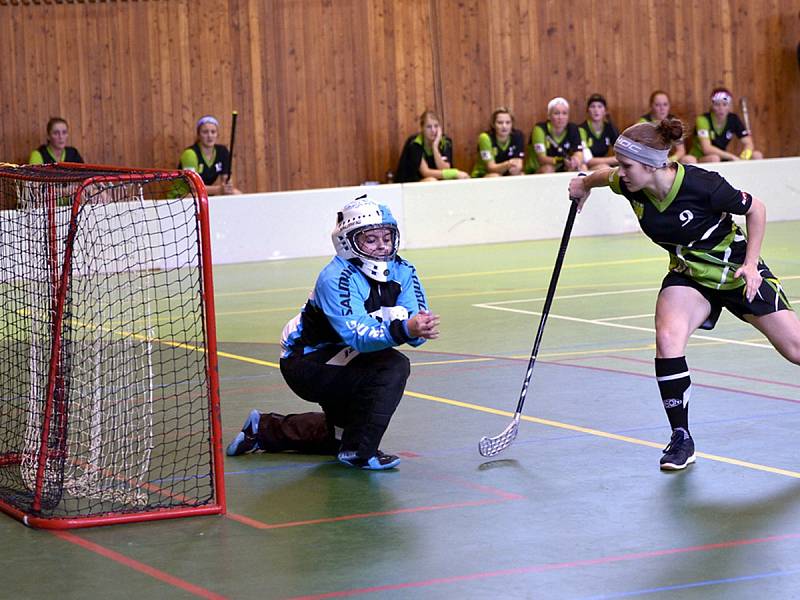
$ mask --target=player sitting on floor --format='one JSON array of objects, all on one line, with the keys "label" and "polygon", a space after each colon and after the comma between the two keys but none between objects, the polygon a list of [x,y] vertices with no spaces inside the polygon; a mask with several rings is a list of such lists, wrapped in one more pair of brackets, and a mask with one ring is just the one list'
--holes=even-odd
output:
[{"label": "player sitting on floor", "polygon": [[289,387],[304,400],[320,404],[323,412],[283,415],[252,410],[241,431],[227,448],[227,455],[232,456],[259,451],[271,452],[292,451],[317,454],[334,454],[346,465],[373,470],[392,469],[400,463],[400,457],[382,453],[378,447],[391,418],[402,397],[410,370],[409,360],[393,347],[405,344],[416,346],[439,336],[439,316],[429,312],[426,296],[413,265],[397,256],[399,237],[397,224],[388,207],[375,203],[363,195],[346,205],[338,215],[332,237],[337,256],[323,269],[302,311],[284,327],[281,342],[280,370]]}]

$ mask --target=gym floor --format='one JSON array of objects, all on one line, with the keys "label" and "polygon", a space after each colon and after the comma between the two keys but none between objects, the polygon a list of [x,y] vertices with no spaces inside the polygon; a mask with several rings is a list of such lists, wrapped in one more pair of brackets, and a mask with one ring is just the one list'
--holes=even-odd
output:
[{"label": "gym floor", "polygon": [[[383,449],[404,457],[398,470],[374,473],[345,468],[331,457],[259,454],[225,459],[228,515],[85,529],[61,533],[32,530],[1,514],[3,596],[25,598],[432,598],[800,598],[800,462],[796,443],[800,426],[800,381],[797,368],[783,360],[753,328],[724,312],[716,329],[693,338],[687,352],[694,384],[689,416],[698,451],[697,463],[681,473],[661,473],[657,464],[670,434],[653,376],[653,306],[668,258],[640,234],[572,239],[534,373],[517,441],[499,456],[484,460],[476,450],[480,436],[499,434],[508,424],[516,406],[559,240],[401,252],[419,269],[433,309],[442,315],[442,337],[407,353],[413,365],[407,392],[384,439]],[[249,410],[301,412],[315,408],[292,395],[277,370],[279,336],[284,323],[298,311],[326,258],[217,267],[215,277],[225,443],[237,433]],[[800,262],[797,258],[797,222],[770,223],[762,255],[795,300],[800,298]]]}]

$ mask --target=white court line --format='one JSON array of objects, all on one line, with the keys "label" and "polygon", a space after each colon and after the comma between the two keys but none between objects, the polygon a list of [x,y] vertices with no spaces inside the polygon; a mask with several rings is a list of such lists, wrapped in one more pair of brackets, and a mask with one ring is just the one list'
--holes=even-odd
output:
[{"label": "white court line", "polygon": [[[655,333],[655,329],[651,328],[634,326],[593,319],[586,319],[557,315],[550,313],[548,317],[550,318],[595,325]],[[770,349],[774,348],[769,344],[763,344],[710,336],[699,335],[695,333],[690,338],[753,347]],[[537,316],[541,316],[540,312],[502,307],[489,304],[474,304],[473,307]]]},{"label": "white court line", "polygon": [[[582,294],[562,295],[558,295],[558,300],[567,299],[571,299],[593,297],[612,295],[617,295],[657,291],[661,289],[659,286],[652,288],[642,288],[627,290],[623,290],[596,292]],[[544,301],[547,297],[541,297],[537,298],[532,298],[513,300],[500,301],[477,305],[472,306],[486,307],[507,304],[527,303],[529,302]]]},{"label": "white court line", "polygon": [[614,321],[625,320],[645,318],[646,317],[651,318],[655,316],[654,313],[645,313],[647,314],[634,315],[614,317],[610,317],[599,319],[595,320],[599,322]]}]

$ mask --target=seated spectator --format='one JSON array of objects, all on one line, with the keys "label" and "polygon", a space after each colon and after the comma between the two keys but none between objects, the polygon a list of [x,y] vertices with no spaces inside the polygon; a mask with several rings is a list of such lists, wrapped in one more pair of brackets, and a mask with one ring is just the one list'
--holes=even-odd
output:
[{"label": "seated spectator", "polygon": [[437,114],[429,110],[425,110],[420,117],[421,132],[411,135],[405,142],[399,161],[394,182],[401,183],[423,181],[435,181],[445,179],[464,179],[469,178],[469,174],[453,167],[453,144],[451,139],[444,134]]},{"label": "seated spectator", "polygon": [[577,124],[569,122],[569,103],[563,97],[555,97],[548,104],[548,121],[537,123],[532,130],[529,142],[528,153],[525,168],[525,173],[547,173],[573,171],[577,171],[584,167],[581,138]]},{"label": "seated spectator", "polygon": [[[670,100],[668,94],[661,90],[655,90],[650,97],[650,112],[642,116],[638,122],[650,122],[657,125],[664,119],[669,119],[678,118],[670,112]],[[670,161],[679,162],[685,164],[692,164],[697,162],[697,158],[687,153],[684,142],[685,141],[681,140],[673,144],[669,157]]]},{"label": "seated spectator", "polygon": [[65,119],[58,117],[49,118],[47,125],[47,143],[40,146],[31,152],[29,159],[29,164],[49,164],[62,162],[83,163],[84,161],[77,149],[71,146],[67,146],[67,141],[69,136],[68,125]]},{"label": "seated spectator", "polygon": [[608,113],[606,100],[602,95],[595,93],[590,96],[587,102],[587,119],[578,126],[581,137],[584,151],[584,161],[589,169],[594,169],[599,167],[608,166],[612,167],[618,164],[613,150],[613,146],[619,134]]},{"label": "seated spectator", "polygon": [[471,172],[471,177],[492,177],[510,175],[521,175],[523,171],[524,149],[524,138],[522,132],[514,127],[514,116],[507,107],[499,107],[492,114],[489,131],[481,133],[478,138],[478,158]]},{"label": "seated spectator", "polygon": [[216,144],[219,134],[219,121],[211,115],[202,116],[197,122],[196,129],[197,136],[195,143],[191,146],[185,149],[180,158],[178,168],[196,171],[205,184],[208,195],[236,194],[242,193],[229,181],[230,166],[230,154],[224,145]]},{"label": "seated spectator", "polygon": [[[712,91],[711,98],[711,110],[696,119],[694,142],[691,153],[701,162],[733,161],[743,159],[763,159],[762,153],[755,149],[749,132],[737,114],[731,112],[732,98],[731,92],[725,88],[717,88]],[[738,137],[743,149],[739,155],[727,151],[727,147],[734,136]]]}]

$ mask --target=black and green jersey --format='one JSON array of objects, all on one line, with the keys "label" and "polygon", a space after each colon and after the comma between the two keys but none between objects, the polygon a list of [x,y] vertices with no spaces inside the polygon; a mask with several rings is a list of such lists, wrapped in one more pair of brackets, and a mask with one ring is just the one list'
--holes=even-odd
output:
[{"label": "black and green jersey", "polygon": [[[547,157],[564,158],[570,156],[581,149],[582,139],[577,125],[569,122],[563,132],[559,135],[554,134],[550,121],[544,121],[536,124],[532,130],[530,138],[525,167],[525,173],[535,173],[540,167],[536,152],[544,153]],[[563,159],[556,164],[556,171],[564,171]]]},{"label": "black and green jersey", "polygon": [[[641,116],[637,122],[640,123],[645,122],[657,124],[660,123],[660,120],[655,120],[651,112]],[[668,113],[665,119],[669,119],[678,118],[674,114]]]},{"label": "black and green jersey", "polygon": [[508,139],[503,145],[498,141],[494,132],[482,132],[478,138],[478,156],[472,170],[471,177],[483,177],[487,172],[486,163],[492,160],[496,163],[501,163],[513,158],[524,158],[524,137],[521,131],[517,129],[512,129]]},{"label": "black and green jersey", "polygon": [[610,121],[604,121],[603,129],[599,132],[595,131],[590,121],[587,120],[579,125],[579,130],[584,147],[588,148],[591,152],[593,157],[606,157],[611,155],[611,151],[619,133],[615,126]]},{"label": "black and green jersey", "polygon": [[704,155],[700,141],[700,137],[707,137],[715,147],[725,151],[734,135],[739,138],[748,136],[749,132],[738,116],[733,113],[728,113],[725,122],[719,127],[714,120],[712,114],[709,112],[697,117],[694,131],[695,137],[692,149],[692,154],[699,158]]},{"label": "black and green jersey", "polygon": [[59,157],[54,156],[51,152],[47,144],[43,144],[31,153],[29,160],[29,164],[51,164],[59,162],[83,163],[85,162],[76,148],[67,145]]},{"label": "black and green jersey", "polygon": [[744,262],[747,245],[746,235],[732,219],[731,214],[745,214],[751,206],[752,197],[749,193],[737,190],[718,174],[689,165],[677,164],[677,173],[673,185],[665,199],[659,200],[646,190],[632,192],[628,190],[617,169],[613,169],[609,179],[611,190],[627,198],[637,217],[642,230],[648,237],[670,253],[670,270],[687,276],[703,286],[715,289],[734,289],[746,284],[743,278],[734,279],[734,273]]},{"label": "black and green jersey", "polygon": [[[433,155],[433,151],[425,148],[423,134],[412,134],[405,142],[394,178],[395,183],[415,182],[421,180],[421,174],[419,169],[421,161],[424,158],[429,168],[438,169]],[[440,154],[451,168],[453,164],[453,147],[452,140],[446,136],[442,136],[439,145]]]},{"label": "black and green jersey", "polygon": [[193,170],[198,173],[206,185],[210,185],[214,184],[218,177],[224,173],[229,173],[230,165],[230,156],[227,148],[223,145],[215,144],[213,153],[211,163],[207,163],[198,144],[197,143],[185,149],[181,156],[178,166],[179,169],[188,169]]}]

